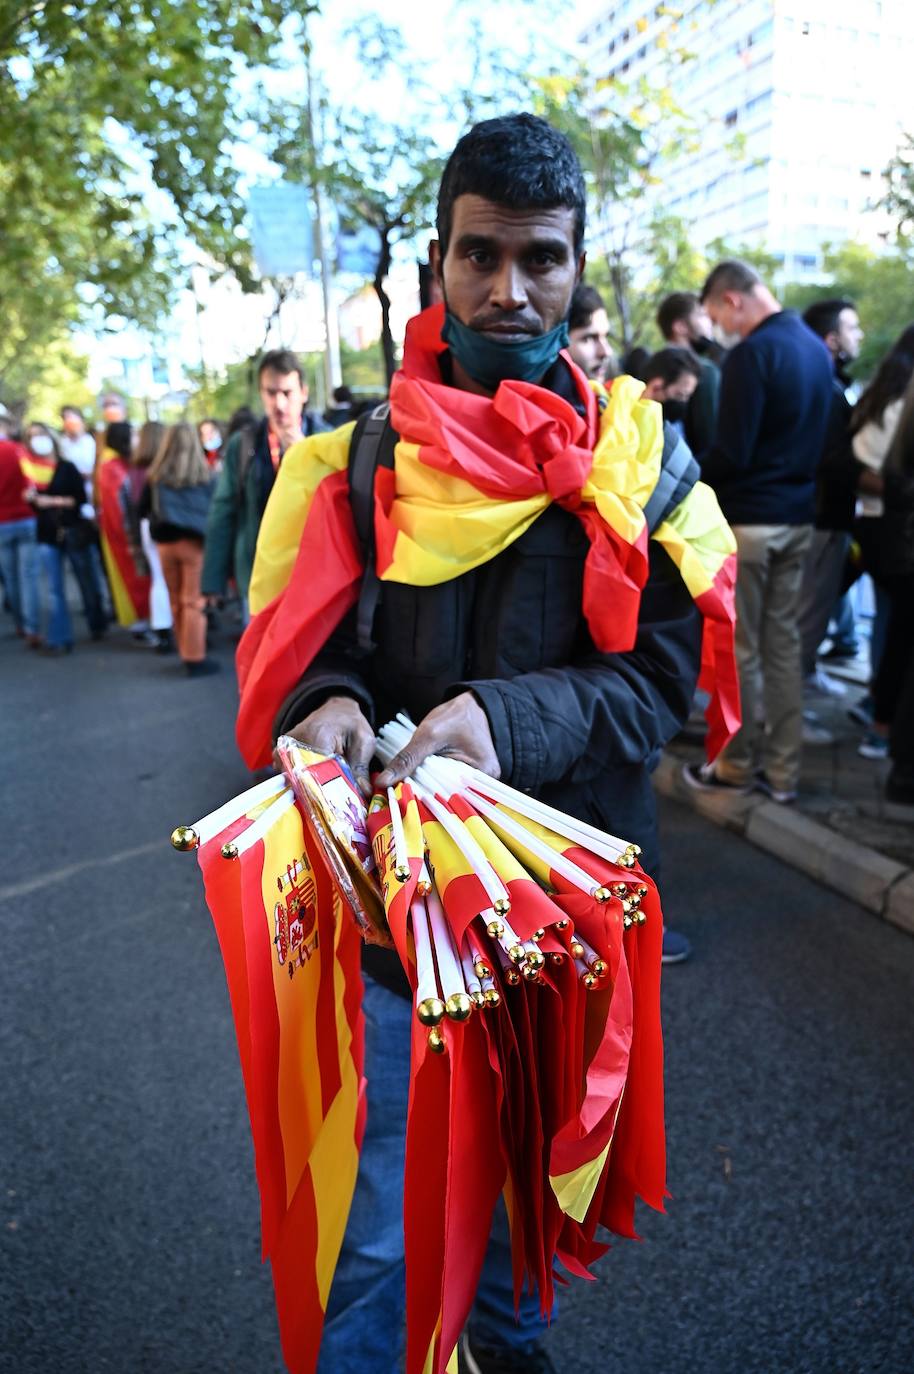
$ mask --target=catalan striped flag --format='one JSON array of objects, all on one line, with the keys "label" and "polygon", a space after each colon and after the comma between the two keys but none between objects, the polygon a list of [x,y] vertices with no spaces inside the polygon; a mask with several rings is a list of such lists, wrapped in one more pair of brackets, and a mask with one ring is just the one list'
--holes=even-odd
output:
[{"label": "catalan striped flag", "polygon": [[[553,501],[575,513],[590,541],[584,572],[582,609],[595,645],[603,652],[624,652],[635,643],[641,592],[648,574],[648,530],[643,511],[660,475],[663,441],[661,408],[643,397],[643,384],[622,376],[600,398],[571,360],[566,359],[579,407],[542,387],[518,381],[503,381],[493,398],[442,385],[440,371],[442,308],[436,305],[409,322],[402,368],[391,387],[391,423],[399,436],[393,470],[378,468],[375,477],[376,572],[381,580],[427,587],[458,577],[506,550]],[[350,509],[347,472],[352,426],[296,443],[286,454],[262,522],[250,592],[253,619],[239,646],[237,661],[241,695],[236,735],[243,755],[252,768],[270,761],[270,725],[280,704],[358,597],[364,563]],[[710,489],[698,484],[663,528],[662,541],[705,618],[704,682],[713,697],[711,747],[718,749],[739,718],[733,646],[733,539]]]},{"label": "catalan striped flag", "polygon": [[274,802],[264,818],[276,817],[259,839],[231,860],[221,857],[225,841],[242,841],[250,818],[239,818],[199,850],[199,860],[224,960],[250,1116],[261,1202],[263,1255],[271,1262],[283,1354],[291,1374],[314,1374],[326,1306],[355,1185],[364,1118],[363,1041],[359,935],[333,884],[320,845],[305,824],[297,805]]},{"label": "catalan striped flag", "polygon": [[128,467],[123,458],[109,449],[102,456],[97,472],[101,544],[115,611],[119,624],[128,627],[148,617],[150,580],[148,576],[138,573],[129,548],[125,525],[122,493],[128,478]]}]

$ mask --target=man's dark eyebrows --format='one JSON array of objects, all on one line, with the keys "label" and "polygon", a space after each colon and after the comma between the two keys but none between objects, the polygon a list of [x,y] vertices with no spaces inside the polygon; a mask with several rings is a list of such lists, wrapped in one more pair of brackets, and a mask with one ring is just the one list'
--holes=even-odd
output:
[{"label": "man's dark eyebrows", "polygon": [[534,239],[527,247],[527,252],[550,252],[559,258],[568,258],[570,251],[569,241],[564,237],[558,236],[542,236]]},{"label": "man's dark eyebrows", "polygon": [[492,252],[497,251],[497,244],[495,238],[480,234],[464,233],[457,238],[456,248],[459,253],[467,253],[473,251],[483,251]]}]

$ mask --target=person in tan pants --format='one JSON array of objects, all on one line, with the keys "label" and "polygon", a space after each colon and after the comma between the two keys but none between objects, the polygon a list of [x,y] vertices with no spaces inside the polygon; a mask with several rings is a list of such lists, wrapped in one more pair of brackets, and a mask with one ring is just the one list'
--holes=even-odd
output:
[{"label": "person in tan pants", "polygon": [[149,518],[151,536],[157,547],[172,610],[176,647],[189,676],[205,675],[218,669],[217,662],[206,658],[206,633],[205,600],[201,591],[205,531],[213,486],[212,476],[194,427],[181,422],[168,430],[152,464],[140,507],[140,518]]}]

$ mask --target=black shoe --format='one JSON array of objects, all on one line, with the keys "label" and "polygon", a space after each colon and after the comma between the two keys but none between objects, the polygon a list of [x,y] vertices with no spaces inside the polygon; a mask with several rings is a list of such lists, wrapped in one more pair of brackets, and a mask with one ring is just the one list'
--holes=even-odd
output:
[{"label": "black shoe", "polygon": [[839,643],[833,643],[825,653],[818,656],[823,662],[842,662],[853,661],[858,657],[859,651],[859,646],[852,647]]},{"label": "black shoe", "polygon": [[210,675],[221,671],[221,666],[216,660],[204,658],[206,659],[196,662],[188,662],[184,664],[187,675],[191,677],[198,677]]},{"label": "black shoe", "polygon": [[171,630],[160,630],[155,632],[158,641],[154,650],[160,654],[166,654],[174,651],[174,644]]},{"label": "black shoe", "polygon": [[518,1351],[507,1348],[492,1350],[471,1342],[466,1332],[461,1338],[458,1349],[460,1374],[557,1374],[555,1366],[543,1348],[537,1346],[525,1351]]},{"label": "black shoe", "polygon": [[764,770],[756,773],[755,788],[775,802],[782,805],[788,805],[796,802],[798,795],[796,790],[781,789],[774,787]]},{"label": "black shoe", "polygon": [[885,797],[887,801],[898,805],[914,806],[914,774],[903,774],[893,767],[886,780],[885,787]]},{"label": "black shoe", "polygon": [[73,652],[73,643],[68,644],[54,645],[46,644],[38,646],[40,651],[44,656],[51,657],[60,657],[68,655]]}]

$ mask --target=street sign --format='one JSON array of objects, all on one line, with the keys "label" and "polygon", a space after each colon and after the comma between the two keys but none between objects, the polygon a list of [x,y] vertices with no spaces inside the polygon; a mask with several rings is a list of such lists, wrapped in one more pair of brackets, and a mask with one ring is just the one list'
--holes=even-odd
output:
[{"label": "street sign", "polygon": [[264,277],[289,276],[302,272],[312,276],[315,256],[309,191],[305,186],[287,182],[280,181],[251,188],[248,199],[252,243],[256,265]]},{"label": "street sign", "polygon": [[336,237],[336,263],[338,272],[354,274],[364,278],[369,278],[375,275],[381,252],[381,239],[377,230],[365,223],[355,228],[339,225]]}]

